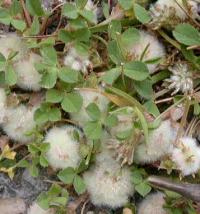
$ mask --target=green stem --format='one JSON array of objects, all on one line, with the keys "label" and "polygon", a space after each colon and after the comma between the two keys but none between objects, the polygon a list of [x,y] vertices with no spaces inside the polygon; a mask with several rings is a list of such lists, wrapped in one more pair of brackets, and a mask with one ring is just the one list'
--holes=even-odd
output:
[{"label": "green stem", "polygon": [[166,38],[166,41],[173,45],[175,47],[179,50],[181,50],[181,48],[180,44],[168,36],[164,31],[160,30],[158,30],[158,32],[165,40]]}]

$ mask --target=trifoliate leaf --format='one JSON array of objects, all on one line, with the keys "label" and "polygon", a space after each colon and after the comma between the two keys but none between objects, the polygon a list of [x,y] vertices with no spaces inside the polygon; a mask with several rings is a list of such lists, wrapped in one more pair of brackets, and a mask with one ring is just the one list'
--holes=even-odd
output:
[{"label": "trifoliate leaf", "polygon": [[177,40],[181,43],[185,45],[189,45],[191,46],[196,45],[200,45],[200,35],[199,31],[192,26],[192,25],[184,23],[185,24],[180,24],[176,26],[175,31],[174,29],[173,34],[176,39]]},{"label": "trifoliate leaf", "polygon": [[132,62],[126,63],[124,66],[124,74],[130,78],[134,80],[140,81],[144,80],[149,76],[149,72],[147,67],[146,64],[140,61],[134,61]]},{"label": "trifoliate leaf", "polygon": [[74,179],[73,185],[75,189],[75,191],[79,194],[81,194],[85,192],[86,190],[86,186],[82,178],[78,175],[76,175]]},{"label": "trifoliate leaf", "polygon": [[44,10],[43,12],[41,0],[33,0],[35,1],[31,0],[26,0],[26,6],[31,15],[36,16],[40,16],[44,15]]},{"label": "trifoliate leaf", "polygon": [[101,122],[87,122],[84,128],[84,132],[88,138],[88,139],[95,140],[100,139],[101,137],[102,131],[102,127],[100,123]]},{"label": "trifoliate leaf", "polygon": [[136,17],[140,22],[144,24],[148,23],[151,19],[151,17],[146,9],[138,4],[135,3],[134,6],[134,12]]},{"label": "trifoliate leaf", "polygon": [[71,93],[69,93],[65,95],[63,100],[61,104],[63,110],[67,112],[78,112],[81,108],[83,102],[83,98],[82,97],[79,93],[73,92]]},{"label": "trifoliate leaf", "polygon": [[86,111],[91,119],[94,121],[99,120],[101,116],[101,113],[98,107],[95,103],[91,103],[86,107]]},{"label": "trifoliate leaf", "polygon": [[72,3],[65,3],[65,5],[63,7],[63,15],[67,17],[72,19],[76,19],[78,16],[78,12],[76,7],[77,6]]},{"label": "trifoliate leaf", "polygon": [[59,71],[58,76],[61,80],[67,83],[76,83],[78,80],[78,73],[77,71],[70,68],[65,67],[63,68]]},{"label": "trifoliate leaf", "polygon": [[75,176],[75,170],[73,168],[69,167],[59,172],[57,176],[58,176],[58,177],[62,182],[66,184],[70,184],[74,182],[73,181]]}]

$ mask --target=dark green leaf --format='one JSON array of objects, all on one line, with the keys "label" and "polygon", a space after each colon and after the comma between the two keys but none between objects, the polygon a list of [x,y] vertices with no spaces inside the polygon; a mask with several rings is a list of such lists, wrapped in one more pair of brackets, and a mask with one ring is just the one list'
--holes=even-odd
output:
[{"label": "dark green leaf", "polygon": [[144,197],[151,191],[151,186],[148,185],[147,182],[143,181],[145,182],[140,183],[137,185],[135,185],[135,188],[138,193]]},{"label": "dark green leaf", "polygon": [[88,138],[88,139],[95,140],[100,139],[102,134],[102,127],[100,123],[98,122],[87,122],[84,128],[84,132]]},{"label": "dark green leaf", "polygon": [[40,26],[39,21],[37,16],[34,17],[30,30],[29,31],[30,36],[31,35],[37,35],[38,34],[40,30]]},{"label": "dark green leaf", "polygon": [[75,172],[73,168],[69,167],[70,168],[67,168],[59,172],[57,176],[58,176],[58,177],[62,182],[66,184],[70,184],[73,183],[74,178],[75,176]]},{"label": "dark green leaf", "polygon": [[185,24],[180,24],[177,26],[176,27],[174,31],[173,30],[173,34],[176,39],[177,40],[181,43],[185,45],[200,45],[200,36],[199,31],[192,26],[192,25],[184,23]]},{"label": "dark green leaf", "polygon": [[40,108],[36,110],[34,114],[34,120],[35,120],[37,124],[41,124],[47,122],[49,120],[48,113],[49,112],[42,111]]},{"label": "dark green leaf", "polygon": [[98,107],[95,103],[91,103],[86,107],[86,111],[90,117],[93,121],[99,120],[101,116],[101,113]]},{"label": "dark green leaf", "polygon": [[78,80],[78,73],[77,71],[70,68],[64,67],[59,71],[58,76],[61,80],[67,83],[76,83]]},{"label": "dark green leaf", "polygon": [[61,104],[63,110],[67,112],[78,112],[81,108],[83,101],[83,99],[81,95],[77,93],[73,92],[74,93],[70,93],[65,95],[63,100]]},{"label": "dark green leaf", "polygon": [[105,126],[106,126],[110,128],[116,126],[118,124],[118,120],[117,116],[116,116],[112,114],[108,116],[105,120]]},{"label": "dark green leaf", "polygon": [[106,72],[105,73],[101,78],[105,83],[112,85],[117,79],[121,73],[121,68],[119,67],[115,67],[117,68],[114,68]]},{"label": "dark green leaf", "polygon": [[79,11],[79,14],[87,20],[88,22],[93,23],[95,24],[96,22],[96,17],[93,11],[84,10],[80,10],[82,11]]},{"label": "dark green leaf", "polygon": [[67,17],[72,19],[76,19],[78,16],[78,12],[76,6],[72,3],[65,3],[65,5],[63,7],[63,15]]},{"label": "dark green leaf", "polygon": [[114,63],[118,65],[120,65],[123,60],[123,57],[119,49],[116,41],[110,41],[108,44],[108,50],[109,56]]},{"label": "dark green leaf", "polygon": [[144,24],[149,22],[151,19],[151,17],[146,9],[138,4],[135,3],[134,6],[134,10],[136,18],[142,23]]},{"label": "dark green leaf", "polygon": [[40,165],[43,167],[47,167],[48,166],[48,162],[45,156],[44,155],[40,155]]},{"label": "dark green leaf", "polygon": [[5,73],[5,80],[8,85],[11,86],[15,85],[17,81],[17,75],[14,70],[12,66],[10,65],[8,65],[8,66]]},{"label": "dark green leaf", "polygon": [[47,64],[55,66],[57,63],[57,55],[56,51],[53,46],[47,45],[45,46],[40,49],[41,53],[41,56],[42,54],[44,60]]},{"label": "dark green leaf", "polygon": [[119,0],[119,4],[121,5],[124,10],[128,10],[132,8],[133,6],[133,1],[131,0]]},{"label": "dark green leaf", "polygon": [[47,72],[44,74],[43,74],[41,82],[41,86],[48,89],[53,88],[55,86],[57,78],[57,69],[55,68],[51,68],[53,69],[49,69],[48,72]]},{"label": "dark green leaf", "polygon": [[78,175],[76,175],[74,179],[73,185],[75,189],[75,191],[79,194],[81,194],[85,192],[86,190],[86,186],[82,178]]},{"label": "dark green leaf", "polygon": [[53,122],[61,120],[61,112],[59,108],[52,108],[48,113],[49,122],[50,121],[52,121]]},{"label": "dark green leaf", "polygon": [[60,29],[58,33],[58,39],[65,43],[67,43],[71,41],[72,40],[71,33],[63,29]]},{"label": "dark green leaf", "polygon": [[26,23],[22,20],[13,19],[12,18],[11,23],[17,30],[23,31],[26,27]]},{"label": "dark green leaf", "polygon": [[112,39],[116,39],[116,33],[121,33],[122,29],[121,23],[120,20],[112,20],[108,27],[108,31],[109,35]]},{"label": "dark green leaf", "polygon": [[146,64],[140,61],[134,61],[132,62],[126,63],[124,66],[124,74],[130,78],[138,81],[142,81],[146,79],[149,75],[149,72],[147,67]]},{"label": "dark green leaf", "polygon": [[44,15],[44,12],[42,8],[42,4],[40,0],[26,0],[26,6],[31,15],[36,16],[40,16]]},{"label": "dark green leaf", "polygon": [[132,27],[128,29],[122,34],[122,39],[121,37],[123,45],[127,47],[131,47],[129,46],[139,41],[140,37],[140,35],[139,31],[135,28]]},{"label": "dark green leaf", "polygon": [[46,94],[46,101],[52,103],[58,103],[62,101],[63,97],[63,93],[60,91],[55,89],[51,89],[47,91]]},{"label": "dark green leaf", "polygon": [[137,92],[143,97],[147,99],[150,99],[152,97],[153,93],[152,82],[149,80],[147,79],[143,81],[134,82],[134,86]]}]

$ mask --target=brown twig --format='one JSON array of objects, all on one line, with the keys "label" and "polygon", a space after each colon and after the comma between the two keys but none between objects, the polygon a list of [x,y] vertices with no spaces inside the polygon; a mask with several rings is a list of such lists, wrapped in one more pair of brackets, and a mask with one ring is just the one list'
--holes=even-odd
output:
[{"label": "brown twig", "polygon": [[24,14],[25,20],[29,28],[30,26],[31,28],[32,21],[29,13],[26,8],[24,1],[25,0],[20,0],[20,2],[22,6]]}]

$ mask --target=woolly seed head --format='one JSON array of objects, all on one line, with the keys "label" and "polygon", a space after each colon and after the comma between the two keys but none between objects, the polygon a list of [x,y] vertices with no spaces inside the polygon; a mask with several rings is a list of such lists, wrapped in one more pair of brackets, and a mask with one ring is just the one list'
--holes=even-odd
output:
[{"label": "woolly seed head", "polygon": [[171,124],[170,120],[165,120],[167,121],[163,121],[159,127],[153,130],[149,133],[149,138],[147,143],[142,143],[137,146],[135,151],[134,158],[135,162],[144,164],[145,163],[151,163],[161,159],[164,155],[169,154],[169,153],[173,147],[173,142],[175,141],[177,130],[172,127]]},{"label": "woolly seed head", "polygon": [[81,137],[81,135],[80,131],[76,128],[72,126],[63,126],[61,127],[55,127],[49,130],[45,138],[45,142],[50,143],[50,148],[47,153],[46,155],[50,165],[55,169],[63,169],[69,167],[77,167],[81,159],[79,153],[79,143],[75,137],[74,135],[76,131]]},{"label": "woolly seed head", "polygon": [[137,209],[137,214],[167,214],[167,212],[163,207],[164,203],[165,205],[164,194],[160,192],[156,192],[158,193],[153,193],[144,198],[140,204],[139,205]]},{"label": "woolly seed head", "polygon": [[175,163],[177,167],[181,172],[183,176],[186,176],[197,172],[200,168],[200,147],[196,145],[198,144],[197,143],[195,139],[190,137],[184,137],[179,140],[180,142],[177,148],[174,148],[172,152],[172,159]]},{"label": "woolly seed head", "polygon": [[40,90],[41,87],[40,86],[41,76],[35,68],[35,64],[40,62],[41,61],[41,57],[37,54],[33,53],[30,53],[29,55],[15,63],[14,67],[18,77],[17,81],[17,85],[21,88],[27,90],[31,90],[36,91]]},{"label": "woolly seed head", "polygon": [[171,84],[167,87],[170,89],[174,89],[173,93],[171,94],[173,95],[180,91],[180,92],[185,93],[191,93],[193,90],[193,85],[192,74],[190,70],[189,69],[188,65],[185,63],[179,63],[173,66],[168,69],[172,72],[172,74],[170,78],[165,80]]},{"label": "woolly seed head", "polygon": [[[149,33],[145,31],[140,31],[140,40],[131,47],[130,47],[129,51],[133,59],[140,60],[140,58],[142,55],[145,49],[147,48],[147,49],[144,55],[143,60],[144,61],[150,60],[157,59],[161,58],[162,59],[165,57],[166,53],[165,54],[165,49],[162,43],[160,43],[156,36],[152,35]],[[159,64],[157,62],[153,64],[147,64],[148,69],[151,74],[155,72]]]},{"label": "woolly seed head", "polygon": [[36,125],[34,119],[34,113],[37,108],[37,107],[28,108],[27,106],[23,105],[19,105],[18,107],[12,108],[8,108],[6,111],[6,115],[3,122],[2,127],[6,134],[12,139],[18,142],[26,143],[27,142],[31,140],[33,138],[30,136],[26,136],[26,134],[32,130],[35,126]]},{"label": "woolly seed head", "polygon": [[168,28],[172,28],[176,26],[176,25],[185,21],[189,18],[184,10],[186,10],[193,19],[199,18],[198,11],[198,4],[196,1],[192,0],[188,0],[187,3],[188,7],[186,8],[184,5],[182,0],[177,0],[177,2],[174,0],[159,0],[155,2],[157,3],[151,5],[150,9],[150,13],[152,17],[152,22],[149,24],[155,29],[159,28],[162,26]]},{"label": "woolly seed head", "polygon": [[19,36],[15,33],[8,33],[4,35],[0,35],[0,53],[2,53],[3,54],[5,58],[9,58],[8,57],[11,52],[18,52],[18,54],[14,57],[14,61],[15,60],[21,59],[24,55],[25,56],[27,52],[27,48],[24,43]]},{"label": "woolly seed head", "polygon": [[96,165],[89,170],[84,173],[83,176],[86,186],[91,198],[92,204],[99,206],[107,206],[113,208],[121,207],[129,201],[129,197],[134,194],[134,188],[131,181],[131,171],[127,168],[121,168],[119,164],[110,156],[108,151],[104,152],[97,157],[97,161]]},{"label": "woolly seed head", "polygon": [[97,105],[102,113],[105,114],[107,113],[107,111],[109,100],[103,95],[99,93],[92,91],[87,90],[83,90],[79,92],[80,94],[83,98],[83,103],[80,111],[76,113],[70,113],[71,119],[76,121],[82,126],[88,121],[90,121],[90,117],[88,115],[86,111],[86,108],[89,104],[94,103]]},{"label": "woolly seed head", "polygon": [[30,214],[55,214],[55,210],[51,208],[52,209],[45,210],[40,207],[35,201],[29,208],[27,213]]},{"label": "woolly seed head", "polygon": [[84,51],[85,52],[81,51],[81,52],[77,50],[73,47],[71,47],[68,51],[64,58],[64,65],[65,65],[77,71],[81,71],[83,74],[87,74],[88,73],[88,69],[91,65],[92,67],[92,63],[90,62],[88,54]]}]

